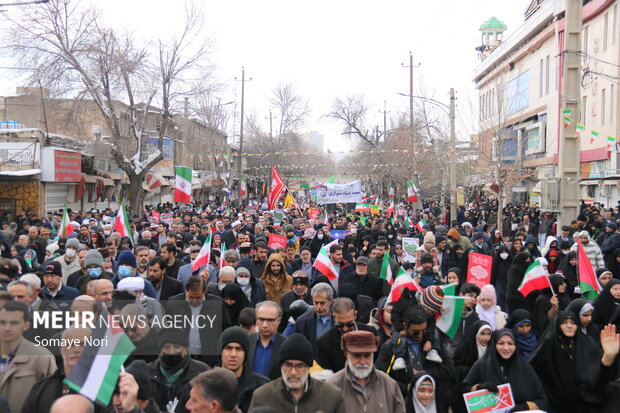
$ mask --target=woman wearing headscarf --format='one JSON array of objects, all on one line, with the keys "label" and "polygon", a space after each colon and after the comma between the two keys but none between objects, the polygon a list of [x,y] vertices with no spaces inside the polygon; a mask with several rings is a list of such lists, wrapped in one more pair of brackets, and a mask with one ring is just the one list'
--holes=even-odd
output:
[{"label": "woman wearing headscarf", "polygon": [[542,383],[549,400],[549,413],[581,413],[596,412],[601,402],[599,391],[596,386],[599,376],[602,352],[600,348],[593,339],[583,334],[578,327],[579,320],[571,311],[560,311],[553,323],[545,333],[538,347],[532,355],[530,362]]},{"label": "woman wearing headscarf", "polygon": [[431,375],[424,373],[417,373],[412,379],[412,383],[405,402],[407,413],[437,413],[438,409],[436,399],[436,384],[434,379]]},{"label": "woman wearing headscarf", "polygon": [[510,247],[509,252],[512,258],[517,257],[515,256],[522,252],[523,246],[523,241],[518,238],[513,240]]},{"label": "woman wearing headscarf", "polygon": [[485,389],[497,393],[497,386],[503,384],[510,383],[515,404],[514,411],[535,410],[547,410],[547,401],[543,387],[532,367],[524,360],[516,346],[516,339],[512,330],[504,328],[494,332],[488,349],[482,358],[476,361],[463,382],[464,391],[468,392]]},{"label": "woman wearing headscarf", "polygon": [[602,328],[608,324],[613,324],[620,325],[620,280],[611,279],[600,294],[593,303],[594,309],[592,316],[592,322],[596,324],[598,328]]},{"label": "woman wearing headscarf", "polygon": [[475,310],[478,315],[479,319],[488,322],[492,328],[493,331],[504,327],[507,319],[507,314],[501,311],[501,308],[497,304],[496,292],[492,284],[488,284],[483,287],[477,298],[477,302]]},{"label": "woman wearing headscarf", "polygon": [[578,286],[577,267],[577,253],[574,251],[570,251],[563,261],[561,263],[557,271],[556,272],[562,274],[566,280],[567,284],[567,288],[569,293],[573,298],[574,294],[574,289]]},{"label": "woman wearing headscarf", "polygon": [[571,300],[567,290],[566,280],[561,275],[553,274],[548,276],[552,288],[546,288],[541,291],[535,302],[533,313],[533,326],[535,332],[540,338],[549,324],[555,317],[559,311],[565,310]]},{"label": "woman wearing headscarf", "polygon": [[599,282],[603,288],[606,286],[609,281],[613,278],[613,274],[606,268],[601,268],[596,271],[596,276]]},{"label": "woman wearing headscarf", "polygon": [[613,278],[620,279],[620,247],[611,253],[606,259],[605,266],[608,270],[612,272]]},{"label": "woman wearing headscarf", "polygon": [[[457,383],[461,383],[467,375],[476,361],[483,357],[491,340],[492,330],[491,326],[486,321],[478,320],[467,328],[463,337],[456,349],[453,360],[455,365],[456,377]],[[465,413],[466,409],[462,395],[457,385],[452,398],[452,408],[455,413]]]},{"label": "woman wearing headscarf", "polygon": [[329,235],[329,231],[323,230],[327,227],[320,223],[316,233],[310,244],[310,248],[312,257],[316,258],[320,251],[323,246],[333,241],[333,238]]},{"label": "woman wearing headscarf", "polygon": [[251,304],[244,292],[242,290],[240,286],[234,283],[229,283],[222,289],[222,295],[228,315],[232,325],[239,325],[239,315],[242,309],[251,306]]},{"label": "woman wearing headscarf", "polygon": [[509,312],[511,313],[520,308],[527,309],[527,301],[523,295],[518,290],[518,289],[522,282],[525,272],[531,263],[531,257],[529,253],[525,252],[521,252],[515,256],[508,273],[508,278],[506,294],[506,300]]},{"label": "woman wearing headscarf", "polygon": [[452,267],[448,269],[446,277],[447,284],[451,284],[455,283],[457,284],[456,286],[455,295],[459,295],[460,291],[460,288],[463,283],[461,280],[462,280],[463,276],[461,269],[457,267]]},{"label": "woman wearing headscarf", "polygon": [[536,348],[538,344],[538,336],[534,333],[532,323],[532,318],[528,310],[523,309],[519,309],[512,313],[507,322],[506,327],[512,330],[516,339],[517,348],[525,360],[528,361],[532,353]]},{"label": "woman wearing headscarf", "polygon": [[541,256],[546,257],[548,253],[552,250],[558,250],[558,242],[556,238],[552,236],[548,236],[545,241],[545,245],[543,247],[541,251]]},{"label": "woman wearing headscarf", "polygon": [[393,305],[392,303],[387,304],[387,297],[382,297],[378,302],[377,307],[371,311],[370,319],[368,325],[375,327],[378,336],[380,340],[378,345],[380,346],[392,337],[392,330],[391,313]]},{"label": "woman wearing headscarf", "polygon": [[592,321],[592,316],[594,309],[594,307],[591,302],[582,298],[573,300],[567,307],[566,310],[573,313],[579,321],[578,325],[582,333],[592,338],[598,343],[600,340],[600,330]]},{"label": "woman wearing headscarf", "polygon": [[493,284],[495,288],[497,296],[497,303],[503,311],[507,311],[506,295],[508,280],[508,273],[512,262],[512,258],[506,246],[503,245],[498,247],[494,254],[491,275],[491,284]]}]

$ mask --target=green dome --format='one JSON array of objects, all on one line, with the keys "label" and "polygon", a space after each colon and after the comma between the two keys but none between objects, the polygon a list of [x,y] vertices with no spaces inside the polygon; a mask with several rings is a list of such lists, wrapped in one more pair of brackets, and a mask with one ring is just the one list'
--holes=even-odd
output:
[{"label": "green dome", "polygon": [[495,17],[491,17],[480,26],[480,30],[493,29],[507,29],[507,25]]}]

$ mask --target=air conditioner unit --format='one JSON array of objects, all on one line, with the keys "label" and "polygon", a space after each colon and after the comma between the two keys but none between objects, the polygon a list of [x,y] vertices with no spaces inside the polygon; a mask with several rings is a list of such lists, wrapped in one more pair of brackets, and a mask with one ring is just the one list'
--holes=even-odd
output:
[{"label": "air conditioner unit", "polygon": [[560,181],[557,179],[550,179],[541,181],[541,209],[544,211],[555,212],[559,211],[560,201]]}]

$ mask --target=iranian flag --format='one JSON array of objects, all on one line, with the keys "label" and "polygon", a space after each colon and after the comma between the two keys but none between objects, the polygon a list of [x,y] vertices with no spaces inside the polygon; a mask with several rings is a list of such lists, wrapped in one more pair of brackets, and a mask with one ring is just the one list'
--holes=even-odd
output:
[{"label": "iranian flag", "polygon": [[387,303],[392,303],[397,301],[401,298],[403,289],[407,288],[412,291],[418,291],[422,292],[424,290],[414,280],[408,272],[404,271],[402,274],[400,271],[398,276],[395,280],[391,287],[391,290],[389,294],[387,299]]},{"label": "iranian flag", "polygon": [[329,250],[331,246],[337,244],[338,240],[335,240],[322,247],[313,265],[319,272],[327,277],[331,281],[338,278],[338,273],[335,268],[329,257]]},{"label": "iranian flag", "polygon": [[414,183],[413,184],[413,180],[409,179],[407,185],[407,190],[408,202],[417,202],[418,200],[417,189]]},{"label": "iranian flag", "polygon": [[388,208],[387,212],[387,216],[389,219],[394,212],[395,210],[395,205],[393,199],[390,202],[389,208]]},{"label": "iranian flag", "polygon": [[370,212],[371,208],[370,204],[358,203],[356,203],[355,212]]},{"label": "iranian flag", "polygon": [[547,271],[539,261],[534,261],[527,269],[524,275],[523,281],[517,290],[525,297],[534,290],[538,290],[546,288],[552,288],[549,280]]},{"label": "iranian flag", "polygon": [[428,223],[423,219],[421,219],[415,226],[418,231],[421,232],[423,228],[422,227]]},{"label": "iranian flag", "polygon": [[175,180],[175,187],[174,202],[185,203],[189,203],[191,200],[191,195],[192,169],[185,167],[176,167],[175,170],[176,175]]},{"label": "iranian flag", "polygon": [[577,136],[579,136],[581,132],[585,130],[585,128],[583,124],[577,123],[575,134]]},{"label": "iranian flag", "polygon": [[580,288],[582,297],[583,297],[589,300],[594,300],[599,294],[602,288],[596,276],[592,265],[581,243],[577,241],[578,245],[578,249],[577,253],[578,257],[578,263],[577,267],[578,271],[579,288]]},{"label": "iranian flag", "polygon": [[70,388],[102,406],[107,406],[111,400],[123,364],[130,354],[134,351],[135,347],[129,338],[111,315],[108,315],[108,322],[93,331],[92,339],[101,339],[101,343],[107,343],[106,345],[98,346],[91,345],[86,347],[75,366],[64,380],[65,384]]},{"label": "iranian flag", "polygon": [[222,243],[220,247],[220,258],[219,267],[220,271],[226,264],[225,263],[224,255],[227,250],[226,247],[225,243]]},{"label": "iranian flag", "polygon": [[389,198],[392,199],[395,197],[395,189],[394,184],[390,184],[389,191]]},{"label": "iranian flag", "polygon": [[389,260],[389,254],[385,253],[384,252],[380,273],[380,278],[385,280],[389,283],[387,284],[393,285],[394,279],[391,268]]},{"label": "iranian flag", "polygon": [[114,224],[114,231],[120,233],[122,237],[129,237],[131,240],[132,238],[129,221],[125,206],[125,200],[123,200],[118,210]]},{"label": "iranian flag", "polygon": [[456,335],[458,331],[462,317],[466,297],[461,297],[444,295],[442,307],[436,321],[436,326],[449,337],[453,339]]},{"label": "iranian flag", "polygon": [[405,219],[404,223],[404,227],[407,228],[411,228],[413,226],[413,222],[411,218],[408,215]]},{"label": "iranian flag", "polygon": [[240,196],[246,196],[247,192],[246,177],[247,176],[243,176],[241,177],[240,186]]},{"label": "iranian flag", "polygon": [[74,231],[73,225],[70,222],[70,221],[67,210],[66,204],[65,203],[64,208],[63,217],[60,225],[59,232],[59,237],[62,238],[68,238]]},{"label": "iranian flag", "polygon": [[193,272],[206,265],[209,263],[211,250],[211,233],[209,233],[206,238],[204,243],[196,258],[192,264],[192,272]]}]

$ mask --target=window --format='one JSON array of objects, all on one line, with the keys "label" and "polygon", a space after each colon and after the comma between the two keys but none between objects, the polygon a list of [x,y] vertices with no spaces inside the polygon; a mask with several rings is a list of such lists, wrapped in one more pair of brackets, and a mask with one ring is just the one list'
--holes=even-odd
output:
[{"label": "window", "polygon": [[546,66],[545,79],[546,83],[545,90],[545,94],[548,94],[549,92],[550,76],[550,57],[548,54],[546,57]]},{"label": "window", "polygon": [[529,103],[530,72],[526,71],[511,81],[506,86],[506,110],[508,115],[511,115],[528,107]]},{"label": "window", "polygon": [[609,107],[609,123],[611,124],[613,123],[614,111],[614,93],[615,85],[611,83],[610,90],[610,94],[609,98],[610,102]]},{"label": "window", "polygon": [[600,112],[601,116],[601,125],[604,125],[605,123],[605,116],[606,94],[606,90],[603,88],[601,92],[601,108]]},{"label": "window", "polygon": [[586,119],[587,101],[587,96],[583,96],[582,100],[581,113],[580,123],[583,125],[587,124],[586,123]]},{"label": "window", "polygon": [[604,17],[603,40],[603,51],[606,51],[607,49],[608,35],[608,25],[609,17],[608,13],[605,13]]},{"label": "window", "polygon": [[537,127],[526,131],[524,135],[526,138],[527,143],[526,150],[526,155],[534,154],[535,153],[540,152],[540,145],[541,141],[540,134],[540,129],[541,128]]},{"label": "window", "polygon": [[543,78],[544,63],[543,59],[540,59],[539,70],[539,97],[542,97],[543,93],[543,88],[544,76]]}]

